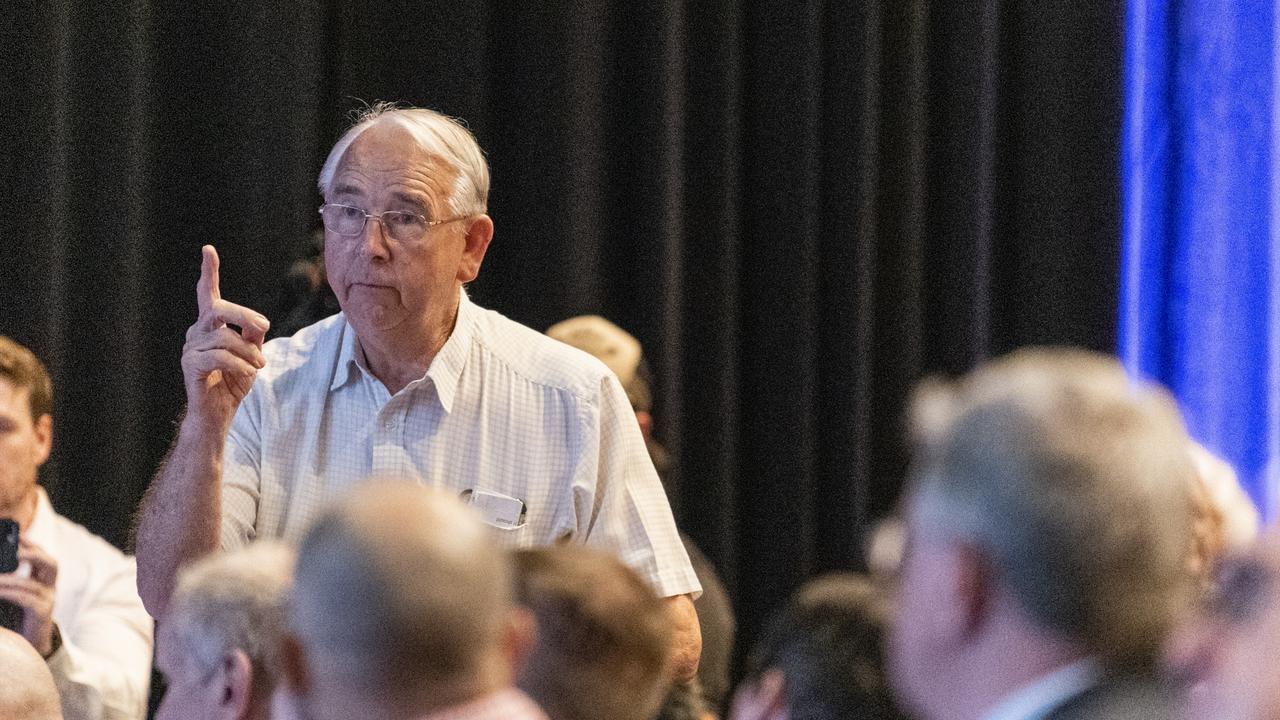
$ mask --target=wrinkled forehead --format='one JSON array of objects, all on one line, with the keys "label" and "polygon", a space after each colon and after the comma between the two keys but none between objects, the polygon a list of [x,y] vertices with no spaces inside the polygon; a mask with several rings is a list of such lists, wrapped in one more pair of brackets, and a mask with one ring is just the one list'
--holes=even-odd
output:
[{"label": "wrinkled forehead", "polygon": [[435,203],[450,200],[458,178],[458,170],[444,157],[423,147],[411,131],[395,122],[388,121],[368,128],[354,139],[339,158],[328,193],[330,197],[346,194],[368,195],[383,190],[404,193],[426,193]]}]

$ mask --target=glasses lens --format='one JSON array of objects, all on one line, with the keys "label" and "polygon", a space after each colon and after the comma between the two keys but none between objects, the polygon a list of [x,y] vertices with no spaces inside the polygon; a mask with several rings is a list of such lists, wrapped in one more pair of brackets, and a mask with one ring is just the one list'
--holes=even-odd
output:
[{"label": "glasses lens", "polygon": [[421,216],[413,213],[398,211],[386,211],[381,217],[385,229],[392,238],[401,243],[410,243],[418,241],[425,233],[428,226]]},{"label": "glasses lens", "polygon": [[336,204],[326,204],[322,216],[323,223],[328,230],[342,236],[352,236],[359,235],[363,229],[365,221],[365,215],[363,211],[354,207]]}]

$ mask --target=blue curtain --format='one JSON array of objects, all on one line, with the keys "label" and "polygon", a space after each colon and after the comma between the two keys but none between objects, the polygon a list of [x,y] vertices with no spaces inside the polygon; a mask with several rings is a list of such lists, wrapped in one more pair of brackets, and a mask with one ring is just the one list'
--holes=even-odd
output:
[{"label": "blue curtain", "polygon": [[1273,117],[1277,92],[1276,19],[1271,0],[1130,0],[1127,11],[1125,124],[1122,173],[1124,213],[1119,352],[1131,371],[1169,386],[1181,402],[1193,437],[1236,466],[1242,483],[1268,519],[1275,517],[1280,449],[1280,242],[1279,125]]}]

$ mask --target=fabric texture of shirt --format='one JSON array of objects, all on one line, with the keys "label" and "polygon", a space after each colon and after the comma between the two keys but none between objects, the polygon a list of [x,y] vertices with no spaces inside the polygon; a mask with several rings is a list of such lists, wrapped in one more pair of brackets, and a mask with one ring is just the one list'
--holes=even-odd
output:
[{"label": "fabric texture of shirt", "polygon": [[62,645],[47,661],[58,690],[65,720],[131,720],[145,718],[152,660],[153,624],[137,593],[135,560],[83,527],[57,514],[41,487],[35,516],[23,535],[50,555],[58,564],[53,615],[62,638]]},{"label": "fabric texture of shirt", "polygon": [[462,293],[455,328],[424,376],[393,395],[367,370],[356,334],[341,313],[265,345],[266,364],[234,417],[224,452],[222,546],[231,549],[263,536],[296,543],[329,499],[372,475],[405,478],[465,493],[474,499],[497,498],[526,512],[490,515],[499,537],[507,546],[541,546],[563,541],[581,542],[613,552],[648,579],[662,597],[700,591],[630,405],[617,378],[597,359],[474,304]]},{"label": "fabric texture of shirt", "polygon": [[547,720],[545,713],[528,697],[518,689],[508,688],[464,704],[444,709],[419,718],[419,720]]}]

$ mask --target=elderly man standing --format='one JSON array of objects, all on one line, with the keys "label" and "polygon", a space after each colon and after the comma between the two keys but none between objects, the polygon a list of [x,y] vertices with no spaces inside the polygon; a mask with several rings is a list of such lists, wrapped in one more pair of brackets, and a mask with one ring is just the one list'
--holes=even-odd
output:
[{"label": "elderly man standing", "polygon": [[672,515],[621,386],[603,363],[472,303],[461,288],[477,276],[495,227],[486,212],[489,178],[482,151],[461,124],[430,110],[376,107],[337,142],[321,171],[326,272],[343,312],[264,346],[267,318],[220,298],[217,252],[206,245],[197,295],[201,314],[188,332],[182,361],[188,406],[173,449],[144,500],[138,532],[139,588],[151,613],[162,614],[179,566],[200,556],[262,537],[299,538],[324,501],[371,474],[407,477],[462,493],[509,546],[531,546],[570,541],[602,547],[626,559],[666,600],[677,627],[678,676],[695,675],[701,639],[690,596],[700,589],[676,532]]},{"label": "elderly man standing", "polygon": [[908,535],[897,614],[890,642],[891,674],[906,705],[924,720],[1066,720],[1070,718],[1168,718],[1170,701],[1151,673],[1168,628],[1187,606],[1193,580],[1184,563],[1191,540],[1191,468],[1187,438],[1174,402],[1158,389],[1136,386],[1114,360],[1080,351],[1027,350],[990,364],[954,384],[923,387],[912,415],[916,447],[906,505]]},{"label": "elderly man standing", "polygon": [[513,603],[511,562],[477,514],[449,493],[407,482],[377,481],[349,494],[318,519],[300,545],[281,654],[281,684],[272,718],[308,720],[547,720],[541,709],[513,685],[517,665],[533,640],[533,620]]}]

